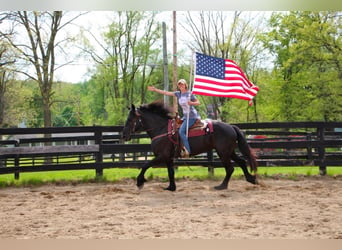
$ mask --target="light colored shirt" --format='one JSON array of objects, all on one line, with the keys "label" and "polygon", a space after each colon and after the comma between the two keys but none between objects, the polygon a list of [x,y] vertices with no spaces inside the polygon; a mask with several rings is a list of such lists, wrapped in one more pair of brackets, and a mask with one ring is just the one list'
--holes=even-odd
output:
[{"label": "light colored shirt", "polygon": [[183,113],[183,119],[186,119],[189,112],[189,118],[192,119],[199,119],[200,117],[197,111],[193,105],[188,105],[188,101],[195,101],[196,99],[195,95],[193,94],[189,91],[183,93],[180,91],[175,91],[174,93],[178,100],[179,105],[182,107]]}]

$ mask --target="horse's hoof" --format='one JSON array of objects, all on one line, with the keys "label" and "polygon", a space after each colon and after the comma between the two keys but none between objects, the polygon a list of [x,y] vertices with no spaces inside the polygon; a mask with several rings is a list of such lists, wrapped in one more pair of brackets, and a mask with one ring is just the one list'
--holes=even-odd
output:
[{"label": "horse's hoof", "polygon": [[226,190],[227,188],[227,186],[219,185],[220,186],[215,186],[214,189],[217,190]]},{"label": "horse's hoof", "polygon": [[144,178],[138,177],[137,180],[137,186],[140,190],[141,189],[144,187],[144,183],[148,181]]},{"label": "horse's hoof", "polygon": [[164,190],[172,191],[172,192],[176,191],[176,187],[166,187],[168,188],[164,188]]},{"label": "horse's hoof", "polygon": [[253,184],[258,185],[259,183],[257,178],[258,177],[253,175],[252,178],[247,179],[247,181]]}]

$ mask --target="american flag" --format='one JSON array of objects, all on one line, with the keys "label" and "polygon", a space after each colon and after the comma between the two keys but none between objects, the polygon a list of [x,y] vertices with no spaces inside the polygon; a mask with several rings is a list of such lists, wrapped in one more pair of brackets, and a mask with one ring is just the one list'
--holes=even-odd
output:
[{"label": "american flag", "polygon": [[251,101],[258,92],[259,88],[248,80],[244,73],[234,61],[227,59],[218,58],[198,53],[196,53],[196,69],[194,79],[193,94],[224,97],[237,98]]}]

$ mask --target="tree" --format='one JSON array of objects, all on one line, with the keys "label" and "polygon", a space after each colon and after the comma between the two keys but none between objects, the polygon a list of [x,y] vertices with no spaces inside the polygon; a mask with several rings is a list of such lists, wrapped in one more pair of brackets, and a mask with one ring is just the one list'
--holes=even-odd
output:
[{"label": "tree", "polygon": [[53,125],[56,127],[63,127],[78,126],[79,124],[77,117],[77,115],[71,106],[65,106],[62,111],[61,114],[55,117]]},{"label": "tree", "polygon": [[11,67],[15,62],[10,52],[10,49],[5,42],[0,41],[0,126],[1,128],[4,124],[5,116],[5,110],[8,103],[7,102],[5,97],[6,95],[7,89],[9,82],[13,80],[13,72],[11,68]]},{"label": "tree", "polygon": [[[13,50],[11,50],[9,44],[4,40],[4,36],[12,36],[13,32],[12,31],[8,31],[7,33],[0,34],[0,127],[4,126],[5,114],[5,110],[7,103],[5,99],[5,95],[7,90],[7,86],[12,77],[13,76],[11,67],[15,62],[15,60],[13,56]],[[0,24],[9,17],[5,14],[1,14],[0,17]]]},{"label": "tree", "polygon": [[[259,67],[263,49],[259,44],[257,37],[263,27],[260,22],[257,14],[252,14],[238,11],[232,12],[202,11],[193,13],[191,12],[186,12],[186,21],[182,26],[193,39],[187,42],[188,46],[202,53],[216,57],[233,59],[242,68],[252,82],[257,83],[259,75],[255,73]],[[230,116],[228,111],[230,98],[216,98],[211,98],[209,102],[213,103],[216,113],[221,113],[221,119],[225,120]],[[255,111],[255,120],[258,120],[256,110]],[[256,103],[254,99],[254,109],[256,109]]]},{"label": "tree", "polygon": [[279,110],[283,119],[287,121],[310,120],[319,120],[328,121],[341,120],[342,107],[341,92],[337,90],[342,83],[342,73],[341,64],[342,60],[341,17],[339,12],[309,12],[295,11],[287,13],[274,13],[270,20],[270,24],[271,30],[263,36],[264,45],[275,55],[276,70],[280,73],[283,78],[278,80],[281,82],[280,101],[281,106]]},{"label": "tree", "polygon": [[70,42],[71,38],[59,38],[58,35],[63,28],[77,18],[79,15],[71,17],[68,21],[62,21],[64,15],[62,11],[45,12],[31,11],[18,11],[7,13],[7,19],[11,24],[10,30],[15,31],[16,37],[8,36],[3,30],[1,34],[6,40],[20,55],[18,60],[25,66],[16,69],[16,71],[37,82],[39,86],[42,102],[42,108],[44,115],[44,126],[49,128],[52,124],[51,115],[51,109],[53,93],[52,88],[54,81],[54,72],[65,64],[56,64],[57,57],[63,54],[67,42]]},{"label": "tree", "polygon": [[[107,114],[111,116],[109,123],[115,122],[121,122],[126,113],[126,107],[133,103],[137,102],[144,103],[146,96],[146,85],[159,80],[155,78],[155,74],[160,64],[160,49],[156,46],[161,36],[161,27],[156,21],[156,12],[147,12],[129,11],[123,12],[119,12],[113,12],[113,20],[99,38],[94,34],[90,32],[84,32],[85,36],[90,36],[89,38],[85,37],[85,44],[87,47],[83,48],[84,52],[90,55],[97,65],[96,72],[92,78],[94,85],[97,89],[94,94],[102,96],[101,101],[102,106],[99,110],[103,110],[103,114]],[[94,46],[100,47],[101,51],[95,51]],[[94,40],[95,44],[91,45],[90,39]]]}]

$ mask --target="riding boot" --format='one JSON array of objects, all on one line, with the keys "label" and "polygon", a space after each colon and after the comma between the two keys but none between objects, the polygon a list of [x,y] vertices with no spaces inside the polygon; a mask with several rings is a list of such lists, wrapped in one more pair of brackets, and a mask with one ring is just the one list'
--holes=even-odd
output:
[{"label": "riding boot", "polygon": [[184,146],[181,152],[181,157],[184,158],[189,158],[189,154],[190,155],[188,151]]}]

